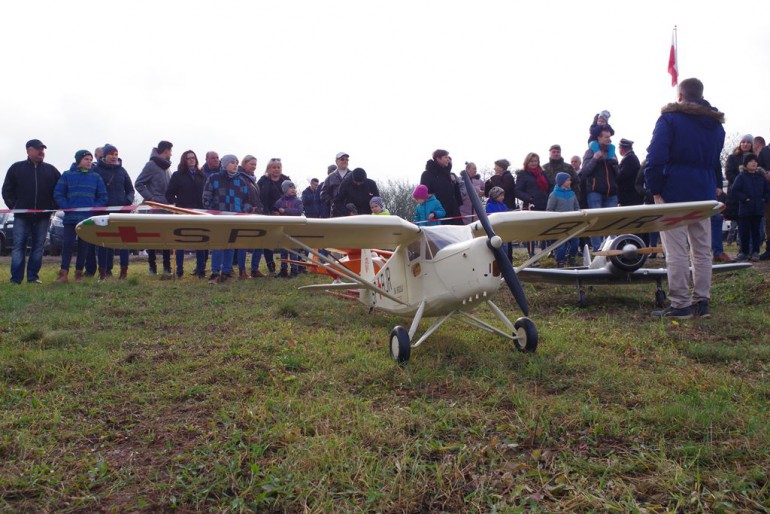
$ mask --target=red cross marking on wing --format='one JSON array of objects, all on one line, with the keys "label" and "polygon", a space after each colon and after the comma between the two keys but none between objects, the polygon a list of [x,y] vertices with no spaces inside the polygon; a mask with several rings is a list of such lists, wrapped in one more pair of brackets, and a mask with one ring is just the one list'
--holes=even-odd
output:
[{"label": "red cross marking on wing", "polygon": [[111,233],[105,232],[97,232],[96,237],[120,237],[121,242],[130,243],[134,243],[139,242],[139,237],[152,237],[156,238],[160,237],[160,233],[149,233],[151,232],[143,233],[137,232],[136,227],[119,227],[116,232]]},{"label": "red cross marking on wing", "polygon": [[695,211],[690,213],[683,216],[675,217],[671,217],[662,219],[661,222],[667,226],[675,225],[688,220],[698,220],[703,218],[702,212]]}]

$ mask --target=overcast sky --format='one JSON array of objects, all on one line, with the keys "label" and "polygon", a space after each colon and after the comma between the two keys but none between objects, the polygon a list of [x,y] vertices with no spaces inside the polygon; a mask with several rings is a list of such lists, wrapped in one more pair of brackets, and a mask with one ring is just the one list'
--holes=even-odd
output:
[{"label": "overcast sky", "polygon": [[38,1],[33,4],[11,0],[3,5],[2,55],[3,93],[0,103],[0,181],[11,163],[26,158],[24,142],[39,137],[48,147],[46,161],[65,171],[79,148],[93,149],[107,142],[116,146],[129,173],[136,178],[159,139],[174,142],[173,170],[182,151],[193,148],[201,159],[207,150],[258,157],[258,174],[264,171],[268,158],[281,157],[285,172],[303,189],[312,175],[321,178],[339,150],[351,154],[351,167],[364,167],[371,178],[416,181],[435,148],[449,149],[457,172],[470,159],[484,169],[500,158],[508,158],[517,170],[530,150],[546,158],[550,144],[561,143],[565,157],[583,153],[593,114],[609,109],[617,143],[622,136],[635,141],[636,152],[643,158],[660,107],[676,97],[666,70],[673,26],[678,25],[680,79],[695,76],[705,83],[705,97],[726,114],[726,131],[762,135],[770,140],[770,5],[767,1],[723,2],[683,1],[614,2],[548,1],[533,2],[473,1],[251,1]]}]

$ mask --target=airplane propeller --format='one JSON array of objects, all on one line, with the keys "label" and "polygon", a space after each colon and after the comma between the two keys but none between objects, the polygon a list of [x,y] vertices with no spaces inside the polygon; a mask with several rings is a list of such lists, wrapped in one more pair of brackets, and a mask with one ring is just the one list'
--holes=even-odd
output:
[{"label": "airplane propeller", "polygon": [[475,189],[467,173],[464,169],[461,174],[463,180],[474,210],[478,218],[488,237],[487,245],[492,250],[499,268],[504,279],[524,315],[528,317],[528,303],[522,286],[517,276],[513,266],[506,253],[502,248],[503,240],[495,234],[492,228],[480,199],[477,194],[473,194]]},{"label": "airplane propeller", "polygon": [[623,249],[615,250],[608,250],[593,252],[593,255],[598,256],[609,256],[628,255],[630,256],[640,254],[650,254],[662,252],[662,247],[651,247],[639,248],[633,245],[627,245],[632,248],[624,247]]}]

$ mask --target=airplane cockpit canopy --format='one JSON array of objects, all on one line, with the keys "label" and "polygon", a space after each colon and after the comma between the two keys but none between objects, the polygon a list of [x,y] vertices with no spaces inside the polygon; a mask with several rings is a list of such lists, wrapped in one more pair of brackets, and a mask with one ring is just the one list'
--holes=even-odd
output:
[{"label": "airplane cockpit canopy", "polygon": [[412,261],[422,256],[428,260],[432,259],[442,249],[451,244],[472,239],[473,236],[466,226],[450,225],[438,225],[434,226],[423,227],[421,231],[422,237],[410,244],[408,250],[409,260]]}]

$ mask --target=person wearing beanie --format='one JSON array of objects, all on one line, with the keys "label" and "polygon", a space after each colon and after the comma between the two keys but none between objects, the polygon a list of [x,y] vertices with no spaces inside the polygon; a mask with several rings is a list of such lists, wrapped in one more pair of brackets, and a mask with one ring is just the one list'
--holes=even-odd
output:
[{"label": "person wearing beanie", "polygon": [[[259,208],[259,201],[257,189],[247,175],[238,171],[239,160],[235,155],[229,154],[221,158],[221,171],[210,176],[205,182],[202,199],[204,209],[213,210],[230,213],[252,213]],[[217,284],[225,282],[232,277],[235,250],[231,248],[223,250],[211,250],[211,268],[212,272],[209,278],[209,284]]]},{"label": "person wearing beanie", "polygon": [[740,252],[735,259],[742,261],[749,260],[754,261],[759,261],[762,239],[760,231],[766,203],[770,200],[770,183],[765,177],[765,170],[759,167],[758,158],[754,153],[745,153],[743,160],[743,164],[740,168],[740,174],[736,179],[731,192],[738,203],[738,219],[740,246]]},{"label": "person wearing beanie", "polygon": [[[74,157],[75,161],[67,172],[63,173],[54,190],[54,199],[60,209],[68,209],[94,206],[99,207],[106,206],[108,197],[105,185],[100,175],[95,172],[92,166],[93,156],[89,150],[78,150]],[[64,230],[63,235],[61,261],[61,268],[55,282],[60,283],[67,283],[73,250],[76,239],[76,224],[95,214],[89,211],[66,211],[62,220]],[[79,281],[83,275],[83,271],[90,244],[78,238],[75,280]]]},{"label": "person wearing beanie", "polygon": [[[97,160],[94,170],[102,179],[107,191],[107,206],[129,206],[133,204],[135,196],[135,190],[131,179],[127,171],[122,165],[117,147],[106,143],[102,148],[102,157]],[[104,280],[111,277],[114,264],[114,255],[116,250],[99,246],[96,250],[96,255],[99,271],[99,280]],[[129,262],[129,249],[118,249],[120,269],[119,279],[126,279]]]},{"label": "person wearing beanie", "polygon": [[[561,172],[556,175],[556,184],[548,199],[546,211],[557,212],[569,212],[576,211],[580,209],[577,197],[571,187],[572,178],[567,172]],[[578,238],[572,238],[560,245],[555,251],[555,255],[557,263],[557,267],[562,268],[567,265],[574,266],[578,248]]]},{"label": "person wearing beanie", "polygon": [[339,214],[344,215],[371,214],[370,201],[372,198],[380,195],[376,182],[368,178],[366,171],[362,168],[356,168],[344,179],[339,189],[332,208]]},{"label": "person wearing beanie", "polygon": [[370,201],[370,207],[372,214],[377,215],[390,215],[389,210],[385,208],[383,199],[378,196],[374,196]]},{"label": "person wearing beanie", "polygon": [[[134,184],[136,190],[145,201],[152,201],[165,204],[166,199],[165,195],[170,179],[171,173],[168,169],[171,167],[172,145],[169,141],[161,141],[151,151],[150,159],[145,165]],[[162,250],[162,258],[163,272],[160,279],[172,279],[171,260],[171,250]],[[157,258],[155,249],[147,249],[149,274],[153,276],[157,275]]]},{"label": "person wearing beanie", "polygon": [[[595,115],[592,123],[589,128],[589,136],[588,143],[590,148],[592,142],[597,141],[600,131],[604,129],[609,130],[612,137],[616,133],[609,123],[610,114],[608,110],[604,110]],[[611,158],[615,156],[615,149],[613,144],[612,151],[612,156],[607,158]]]},{"label": "person wearing beanie", "polygon": [[[281,185],[283,195],[281,199],[277,201],[274,207],[277,212],[282,216],[304,216],[304,207],[302,201],[297,197],[297,193],[295,185],[291,180],[284,180]],[[281,258],[280,270],[276,277],[283,278],[292,278],[297,276],[299,272],[299,268],[297,264],[291,263],[290,270],[286,261],[290,258],[289,251],[282,247],[280,250],[280,260]],[[303,253],[301,249],[294,249],[293,252],[295,256]]]},{"label": "person wearing beanie", "polygon": [[446,216],[446,211],[441,203],[434,194],[430,194],[427,186],[420,184],[414,190],[412,195],[416,202],[415,211],[413,218],[413,222],[419,225],[424,226],[440,225],[442,223],[438,220]]},{"label": "person wearing beanie", "polygon": [[542,166],[543,173],[547,179],[550,187],[555,186],[555,177],[557,173],[564,172],[569,174],[572,179],[572,189],[580,198],[580,183],[577,172],[574,169],[571,164],[566,162],[562,156],[562,150],[560,144],[553,144],[549,149],[549,161]]}]

